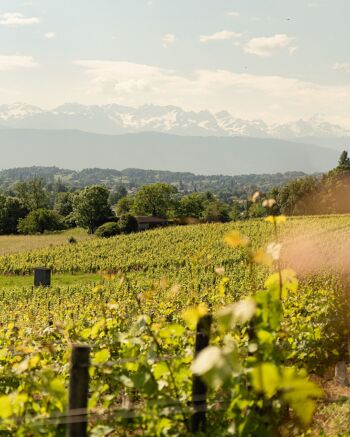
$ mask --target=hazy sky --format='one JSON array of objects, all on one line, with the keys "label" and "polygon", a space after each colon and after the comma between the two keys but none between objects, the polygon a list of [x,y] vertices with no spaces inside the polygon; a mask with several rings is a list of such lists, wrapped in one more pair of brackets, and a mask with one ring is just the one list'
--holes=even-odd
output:
[{"label": "hazy sky", "polygon": [[258,118],[270,122],[282,122],[321,114],[327,120],[350,128],[350,28],[348,24],[350,13],[350,0],[31,0],[0,0],[0,103],[25,102],[49,108],[68,102],[91,104],[117,103],[134,106],[145,104],[178,105],[186,109],[218,111],[229,110],[234,116],[251,119]]}]

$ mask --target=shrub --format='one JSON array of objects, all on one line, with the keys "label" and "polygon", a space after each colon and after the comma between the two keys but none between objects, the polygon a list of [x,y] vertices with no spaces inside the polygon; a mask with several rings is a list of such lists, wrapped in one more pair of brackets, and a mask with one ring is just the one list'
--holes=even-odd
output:
[{"label": "shrub", "polygon": [[123,233],[127,234],[138,231],[138,223],[136,217],[130,214],[125,214],[120,217],[118,224],[120,232]]},{"label": "shrub", "polygon": [[18,228],[18,232],[22,234],[33,234],[40,233],[42,234],[46,231],[56,231],[64,229],[63,219],[57,212],[45,209],[39,209],[31,212],[24,218],[19,220]]},{"label": "shrub", "polygon": [[118,224],[113,222],[107,222],[99,227],[96,231],[95,233],[98,237],[105,238],[113,237],[114,236],[120,234],[120,230]]},{"label": "shrub", "polygon": [[68,243],[71,244],[76,244],[77,242],[76,238],[72,236],[71,235],[68,239]]}]

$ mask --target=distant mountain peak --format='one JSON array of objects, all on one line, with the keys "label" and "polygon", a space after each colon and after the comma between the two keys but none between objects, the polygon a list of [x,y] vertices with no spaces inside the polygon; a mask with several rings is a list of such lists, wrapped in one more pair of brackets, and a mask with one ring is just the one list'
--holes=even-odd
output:
[{"label": "distant mountain peak", "polygon": [[307,137],[317,137],[326,138],[345,137],[350,136],[350,131],[336,124],[332,124],[325,120],[322,115],[317,114],[306,120],[300,119],[292,123],[276,125],[273,129],[272,135],[279,138],[289,138],[293,139]]},{"label": "distant mountain peak", "polygon": [[2,121],[2,125],[4,125],[3,121],[14,119],[19,120],[31,115],[42,113],[43,111],[42,109],[36,106],[18,102],[10,105],[0,105],[0,120]]},{"label": "distant mountain peak", "polygon": [[224,137],[237,136],[264,138],[268,137],[281,139],[322,138],[329,138],[350,137],[350,131],[336,124],[330,123],[320,115],[316,115],[306,120],[299,119],[294,122],[275,125],[267,125],[263,120],[246,120],[235,117],[228,111],[220,111],[214,114],[207,110],[197,111],[187,111],[177,106],[170,105],[164,106],[149,104],[134,108],[113,103],[104,105],[85,105],[74,102],[69,102],[50,110],[44,110],[36,106],[19,103],[8,105],[0,105],[0,127],[5,128],[50,129],[77,129],[92,133],[111,134],[138,133],[148,131],[190,136],[220,136]]}]

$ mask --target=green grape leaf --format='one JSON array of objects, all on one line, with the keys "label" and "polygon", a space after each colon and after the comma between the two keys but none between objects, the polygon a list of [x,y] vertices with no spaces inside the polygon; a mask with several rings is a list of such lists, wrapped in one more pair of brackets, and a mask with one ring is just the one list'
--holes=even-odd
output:
[{"label": "green grape leaf", "polygon": [[95,354],[93,361],[94,366],[95,365],[99,365],[104,364],[110,359],[110,353],[108,349],[103,349]]},{"label": "green grape leaf", "polygon": [[275,395],[279,388],[280,382],[281,380],[277,366],[272,363],[262,363],[253,369],[252,376],[252,384],[255,390],[264,394],[266,398],[270,398]]}]

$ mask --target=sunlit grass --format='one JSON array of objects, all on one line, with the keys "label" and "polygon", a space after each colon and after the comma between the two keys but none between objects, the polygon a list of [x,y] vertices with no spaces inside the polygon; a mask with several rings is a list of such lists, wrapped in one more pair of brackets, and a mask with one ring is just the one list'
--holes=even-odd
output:
[{"label": "sunlit grass", "polygon": [[[101,281],[100,275],[94,274],[58,274],[52,276],[52,287],[58,287],[74,285],[86,285],[90,283],[94,284]],[[13,288],[28,287],[33,286],[34,280],[33,276],[0,276],[0,288]]]},{"label": "sunlit grass", "polygon": [[14,253],[25,252],[43,248],[47,248],[67,244],[70,236],[73,236],[78,242],[86,240],[93,237],[87,234],[86,230],[78,228],[74,229],[70,229],[65,231],[40,235],[20,235],[0,236],[0,255],[4,255]]}]

